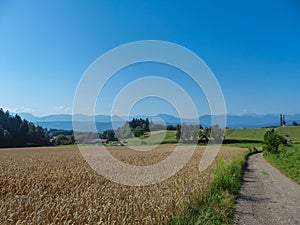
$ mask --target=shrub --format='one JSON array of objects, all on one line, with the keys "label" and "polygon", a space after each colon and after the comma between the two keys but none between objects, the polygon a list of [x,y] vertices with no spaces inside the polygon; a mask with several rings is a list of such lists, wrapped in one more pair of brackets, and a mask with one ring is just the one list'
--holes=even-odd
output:
[{"label": "shrub", "polygon": [[264,142],[263,151],[266,152],[272,153],[274,154],[278,154],[279,152],[279,146],[282,144],[284,144],[285,138],[280,135],[276,133],[274,129],[267,131],[264,136]]},{"label": "shrub", "polygon": [[140,126],[137,126],[137,127],[133,129],[133,133],[135,137],[141,137],[144,133],[143,127],[142,129]]}]

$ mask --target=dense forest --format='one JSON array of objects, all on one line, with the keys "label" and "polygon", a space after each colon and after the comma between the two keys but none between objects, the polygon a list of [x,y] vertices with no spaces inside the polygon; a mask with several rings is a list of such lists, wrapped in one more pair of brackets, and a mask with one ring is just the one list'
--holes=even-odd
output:
[{"label": "dense forest", "polygon": [[50,140],[47,130],[40,126],[37,126],[30,122],[24,119],[22,120],[20,116],[16,115],[11,115],[8,111],[4,112],[2,108],[0,110],[0,147],[25,146],[35,146],[48,145]]}]

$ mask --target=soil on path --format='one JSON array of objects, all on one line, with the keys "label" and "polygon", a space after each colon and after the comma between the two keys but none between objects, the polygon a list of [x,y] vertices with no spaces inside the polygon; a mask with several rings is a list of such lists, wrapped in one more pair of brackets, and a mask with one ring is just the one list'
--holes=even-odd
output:
[{"label": "soil on path", "polygon": [[295,183],[265,161],[261,153],[259,154],[253,155],[248,158],[248,165],[245,171],[244,178],[239,198],[238,198],[235,210],[235,224],[240,225],[244,224],[249,225],[255,224],[268,225],[277,225],[281,224],[298,225],[300,224],[300,185]]}]

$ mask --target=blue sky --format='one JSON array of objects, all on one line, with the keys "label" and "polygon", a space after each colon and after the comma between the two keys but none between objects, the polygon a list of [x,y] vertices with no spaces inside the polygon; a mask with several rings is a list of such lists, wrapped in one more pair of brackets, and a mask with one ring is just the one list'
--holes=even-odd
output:
[{"label": "blue sky", "polygon": [[[255,114],[276,113],[294,114],[300,112],[300,90],[300,5],[296,0],[202,1],[81,1],[77,3],[70,1],[0,1],[0,107],[16,112],[27,111],[39,116],[60,113],[71,113],[74,95],[78,84],[83,74],[91,63],[108,50],[129,42],[144,40],[162,40],[176,43],[189,49],[202,58],[214,73],[223,91],[228,113],[234,114],[257,113]],[[117,94],[127,83],[146,75],[160,75],[180,84],[192,97],[200,114],[210,114],[207,101],[202,93],[188,77],[176,69],[156,64],[125,68],[111,79],[99,97],[95,111],[100,114],[110,114],[112,101]],[[165,113],[176,114],[173,107],[167,102],[160,99],[148,98],[135,105],[132,109],[132,114],[148,114]],[[187,108],[186,116],[190,115]]]}]

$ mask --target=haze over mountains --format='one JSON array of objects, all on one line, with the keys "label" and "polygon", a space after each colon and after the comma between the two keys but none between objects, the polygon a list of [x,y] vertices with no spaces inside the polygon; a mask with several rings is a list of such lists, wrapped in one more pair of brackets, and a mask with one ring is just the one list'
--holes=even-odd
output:
[{"label": "haze over mountains", "polygon": [[[244,115],[227,115],[227,127],[239,129],[246,128],[274,127],[279,126],[279,115],[271,114],[262,115],[250,114],[246,114]],[[45,116],[41,117],[35,116],[29,113],[18,113],[18,115],[25,119],[29,121],[47,128],[64,129],[69,130],[73,130],[72,119],[72,115],[68,114],[58,114]],[[95,115],[96,128],[98,132],[102,132],[109,129],[112,129],[112,120],[114,123],[114,128],[123,126],[126,120],[126,118],[118,116],[113,116],[113,117],[106,115]],[[197,119],[184,119],[180,120],[180,119],[174,116],[166,114],[161,114],[154,116],[145,116],[139,115],[133,117],[140,118],[147,118],[157,123],[163,120],[166,125],[176,125],[180,123],[193,124],[198,123]],[[83,131],[87,132],[92,131],[94,126],[93,122],[93,116],[78,114],[74,116],[74,117],[77,122],[79,129],[78,131]],[[287,125],[291,125],[293,121],[300,123],[300,113],[295,115],[285,115],[286,123]],[[200,124],[204,127],[210,126],[212,115],[205,115],[199,117]],[[218,116],[216,116],[216,121],[218,121]],[[128,118],[132,120],[132,117]]]}]

